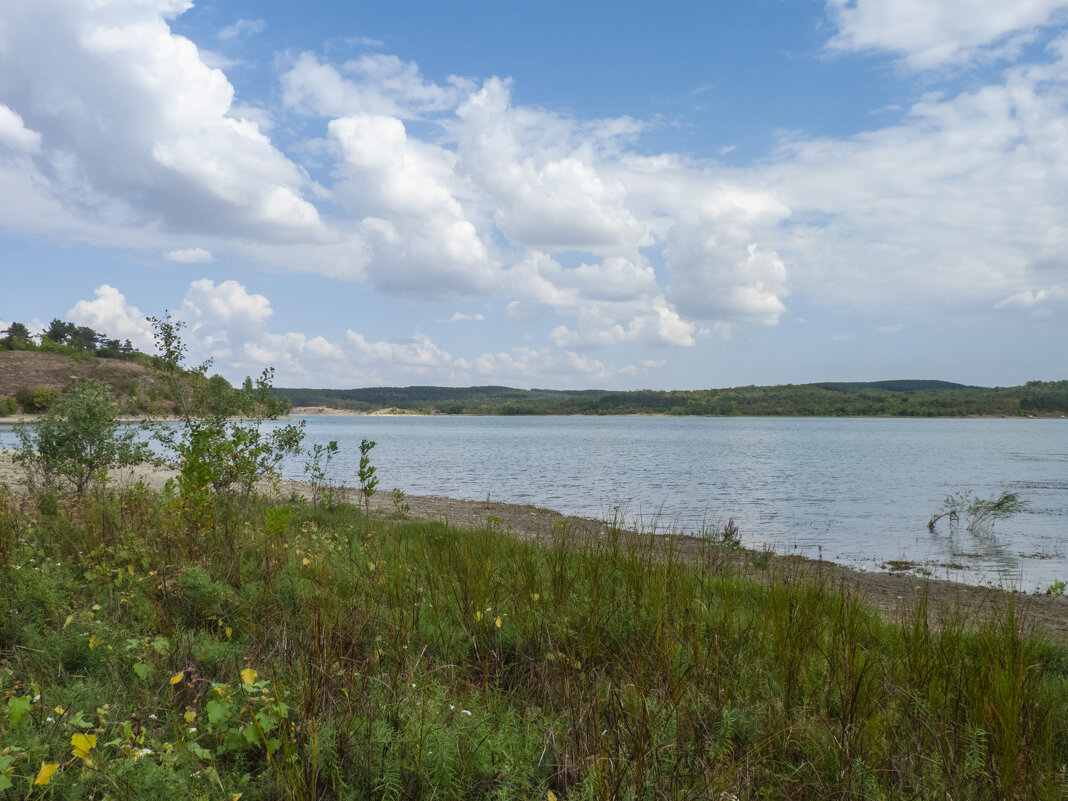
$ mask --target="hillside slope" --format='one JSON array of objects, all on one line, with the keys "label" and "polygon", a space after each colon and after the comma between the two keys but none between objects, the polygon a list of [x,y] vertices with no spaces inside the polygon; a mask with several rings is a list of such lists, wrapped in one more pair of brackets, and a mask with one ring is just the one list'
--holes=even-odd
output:
[{"label": "hillside slope", "polygon": [[167,411],[171,405],[165,399],[165,388],[149,367],[137,362],[93,357],[78,358],[57,354],[28,351],[0,351],[0,398],[11,396],[21,400],[29,393],[30,397],[44,387],[59,393],[64,392],[75,378],[89,378],[109,386],[120,407],[127,412],[143,411],[152,406],[159,406],[161,411]]}]

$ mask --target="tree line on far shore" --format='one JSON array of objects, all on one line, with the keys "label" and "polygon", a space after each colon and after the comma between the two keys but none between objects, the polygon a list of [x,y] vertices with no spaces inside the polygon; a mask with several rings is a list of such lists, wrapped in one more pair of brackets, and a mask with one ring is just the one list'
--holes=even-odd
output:
[{"label": "tree line on far shore", "polygon": [[287,397],[294,406],[319,406],[361,412],[383,409],[436,414],[529,415],[601,415],[660,414],[678,416],[891,416],[895,417],[1038,416],[1060,417],[1068,413],[1068,381],[1030,381],[1018,387],[978,387],[927,379],[850,383],[821,383],[692,390],[638,390],[634,391],[517,389],[499,386],[458,388],[425,386],[350,389],[276,388],[275,393]]}]

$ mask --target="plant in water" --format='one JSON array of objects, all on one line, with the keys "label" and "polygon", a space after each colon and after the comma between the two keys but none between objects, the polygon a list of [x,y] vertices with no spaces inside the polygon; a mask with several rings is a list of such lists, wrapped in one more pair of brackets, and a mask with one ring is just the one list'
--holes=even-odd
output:
[{"label": "plant in water", "polygon": [[941,509],[928,521],[928,529],[933,532],[938,521],[944,518],[948,519],[950,526],[954,529],[959,526],[962,519],[966,521],[965,529],[972,533],[981,533],[991,529],[995,521],[1008,518],[1026,509],[1029,503],[1014,492],[1004,491],[995,499],[976,498],[971,490],[951,494],[944,501]]},{"label": "plant in water", "polygon": [[376,469],[370,462],[369,452],[377,445],[375,441],[364,438],[361,442],[360,447],[361,457],[358,472],[361,493],[364,500],[365,509],[369,514],[369,505],[371,496],[375,493],[379,480],[375,475]]}]

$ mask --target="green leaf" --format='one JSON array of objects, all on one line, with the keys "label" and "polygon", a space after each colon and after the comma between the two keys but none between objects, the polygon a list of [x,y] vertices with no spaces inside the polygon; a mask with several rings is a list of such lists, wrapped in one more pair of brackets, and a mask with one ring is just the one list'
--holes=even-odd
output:
[{"label": "green leaf", "polygon": [[8,717],[9,723],[12,729],[18,729],[28,716],[31,704],[31,698],[27,696],[9,698],[8,703]]},{"label": "green leaf", "polygon": [[138,662],[133,665],[133,670],[138,677],[143,680],[147,679],[152,670],[151,665]]},{"label": "green leaf", "polygon": [[226,717],[230,709],[230,705],[216,700],[211,700],[206,704],[205,708],[208,718],[209,723],[214,724]]}]

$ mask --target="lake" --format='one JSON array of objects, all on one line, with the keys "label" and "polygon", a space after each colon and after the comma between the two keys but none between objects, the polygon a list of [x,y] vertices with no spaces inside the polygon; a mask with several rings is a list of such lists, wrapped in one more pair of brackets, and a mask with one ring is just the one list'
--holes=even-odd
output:
[{"label": "lake", "polygon": [[[733,517],[747,546],[828,559],[853,566],[877,570],[890,559],[924,563],[933,576],[977,583],[999,583],[1030,591],[1068,577],[1068,421],[1056,419],[696,418],[603,417],[308,416],[306,420],[307,444],[337,440],[342,450],[332,465],[336,480],[355,487],[361,437],[378,442],[371,455],[384,494],[395,486],[407,493],[537,504],[570,514],[603,518],[622,511],[627,522],[649,529],[695,532]],[[1016,492],[1030,504],[1028,510],[978,535],[940,523],[932,534],[926,524],[949,494],[967,490],[982,498],[997,497],[1004,489]],[[287,477],[304,478],[300,463],[285,466]]]}]

